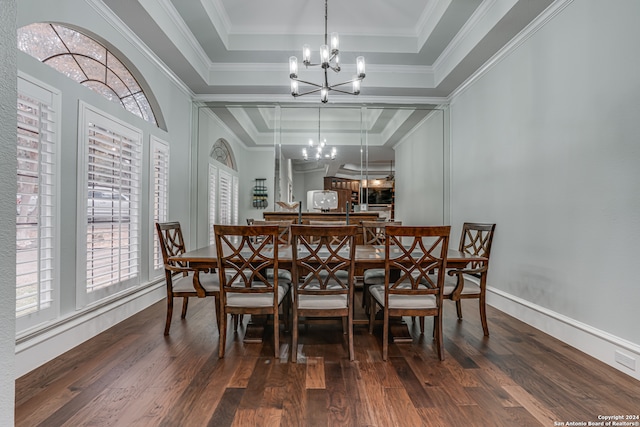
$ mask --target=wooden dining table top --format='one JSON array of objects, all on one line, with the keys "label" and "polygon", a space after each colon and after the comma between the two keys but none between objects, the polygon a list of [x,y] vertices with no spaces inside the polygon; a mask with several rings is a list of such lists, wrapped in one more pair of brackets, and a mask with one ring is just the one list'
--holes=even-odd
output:
[{"label": "wooden dining table top", "polygon": [[[211,245],[188,251],[182,254],[170,257],[168,260],[178,262],[187,263],[193,267],[214,268],[217,264],[217,254],[215,245]],[[384,268],[385,253],[385,249],[384,245],[356,245],[355,262],[360,266],[366,268]],[[472,262],[482,262],[487,261],[487,258],[482,256],[469,254],[458,250],[449,248],[447,255],[447,266],[453,268],[462,268]],[[278,245],[278,260],[280,264],[286,267],[292,260],[291,245]]]}]

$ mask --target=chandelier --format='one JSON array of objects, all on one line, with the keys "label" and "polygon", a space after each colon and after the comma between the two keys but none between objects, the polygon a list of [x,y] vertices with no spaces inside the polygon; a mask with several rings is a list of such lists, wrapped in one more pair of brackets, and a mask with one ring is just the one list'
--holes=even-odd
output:
[{"label": "chandelier", "polygon": [[[321,66],[324,73],[324,79],[322,83],[315,83],[298,79],[298,60],[296,56],[289,57],[289,76],[291,80],[291,94],[294,97],[320,92],[320,96],[322,103],[327,103],[329,90],[352,95],[358,95],[360,92],[360,83],[365,77],[365,60],[363,56],[356,57],[356,75],[350,80],[340,83],[330,85],[328,81],[328,68],[337,73],[341,70],[339,62],[339,38],[336,32],[331,33],[330,42],[330,47],[328,44],[327,29],[327,0],[325,0],[325,11],[324,44],[320,46],[320,63],[316,64],[311,62],[311,50],[308,44],[303,45],[302,61],[306,68],[313,66]],[[302,83],[316,88],[300,94],[298,83]],[[337,89],[337,87],[352,84],[352,91]]]},{"label": "chandelier", "polygon": [[304,160],[309,160],[310,157],[316,160],[321,160],[325,159],[330,160],[335,160],[337,153],[335,146],[330,149],[326,146],[326,138],[321,139],[320,124],[321,123],[320,118],[321,110],[322,109],[318,108],[318,143],[314,143],[313,139],[309,139],[308,149],[306,148],[302,148],[302,155]]}]

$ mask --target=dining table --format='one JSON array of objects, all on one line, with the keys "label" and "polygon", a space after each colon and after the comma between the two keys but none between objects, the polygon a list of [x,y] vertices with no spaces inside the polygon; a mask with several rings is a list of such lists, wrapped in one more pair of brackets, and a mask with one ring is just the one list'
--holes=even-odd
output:
[{"label": "dining table", "polygon": [[[215,244],[213,244],[196,249],[187,251],[181,254],[169,257],[169,261],[187,264],[190,268],[206,270],[217,267],[217,252]],[[372,268],[384,268],[385,256],[385,245],[356,245],[355,262],[356,266],[367,269]],[[470,263],[483,262],[489,261],[486,257],[471,254],[455,249],[449,248],[447,255],[447,268],[463,268]],[[292,245],[288,244],[283,244],[278,246],[278,263],[281,268],[290,268],[292,261]]]},{"label": "dining table", "polygon": [[[217,250],[214,243],[197,249],[187,251],[181,254],[169,257],[169,261],[184,264],[197,271],[194,275],[194,287],[199,297],[205,297],[205,291],[199,280],[199,272],[210,272],[217,267]],[[361,270],[375,268],[385,268],[385,245],[356,245],[355,260],[356,270]],[[447,269],[462,269],[471,264],[483,263],[489,261],[486,257],[471,254],[455,249],[449,248],[447,254]],[[292,265],[292,244],[280,244],[278,248],[278,268],[290,269]],[[401,320],[391,329],[393,342],[410,342],[412,339],[407,327]],[[262,328],[260,322],[250,322],[245,333],[244,342],[260,342],[262,338]],[[354,320],[354,325],[363,324],[369,324],[366,318]],[[274,249],[265,247],[266,251]]]}]

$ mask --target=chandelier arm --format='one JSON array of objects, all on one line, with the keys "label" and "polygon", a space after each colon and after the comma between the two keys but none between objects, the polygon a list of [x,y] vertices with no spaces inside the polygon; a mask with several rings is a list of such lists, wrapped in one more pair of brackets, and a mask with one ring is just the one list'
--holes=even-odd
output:
[{"label": "chandelier arm", "polygon": [[[320,92],[321,88],[317,88],[319,89],[315,89],[305,92],[299,93],[295,95],[292,96],[297,97],[301,96],[315,93]],[[315,85],[313,86],[317,86],[319,85]]]},{"label": "chandelier arm", "polygon": [[335,85],[334,87],[329,87],[328,89],[331,91],[333,91],[346,94],[352,95],[356,94],[354,92],[342,90],[340,89],[335,89]]},{"label": "chandelier arm", "polygon": [[345,85],[350,84],[356,81],[360,81],[363,79],[357,78],[347,81],[331,85],[329,88],[332,89],[332,88]]},{"label": "chandelier arm", "polygon": [[[312,86],[319,88],[323,88],[321,87],[323,86],[316,83],[306,81],[298,79],[299,78],[291,78],[291,80],[294,80],[300,83],[306,84]],[[313,93],[311,92],[306,92],[309,93]]]}]

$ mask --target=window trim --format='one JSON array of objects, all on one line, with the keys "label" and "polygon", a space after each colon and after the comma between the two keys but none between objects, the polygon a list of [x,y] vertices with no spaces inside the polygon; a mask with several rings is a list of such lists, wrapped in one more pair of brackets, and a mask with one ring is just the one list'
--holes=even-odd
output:
[{"label": "window trim", "polygon": [[165,177],[166,183],[166,193],[165,197],[166,205],[166,218],[159,220],[164,221],[168,221],[169,216],[170,196],[169,188],[170,178],[170,147],[169,143],[153,135],[150,136],[149,165],[149,231],[150,236],[149,247],[149,279],[152,280],[158,278],[164,274],[164,267],[155,268],[155,245],[158,240],[155,224],[156,220],[154,216],[155,206],[155,194],[154,159],[156,147],[162,147],[166,152],[167,161]]},{"label": "window trim", "polygon": [[236,172],[235,174],[232,174],[232,223],[236,225],[238,224],[239,214],[239,177]]},{"label": "window trim", "polygon": [[209,227],[208,226],[209,244],[214,244],[215,240],[213,226],[216,222],[218,217],[218,167],[210,162],[208,163],[207,191],[207,197],[208,203],[207,207],[208,213],[208,221]]},{"label": "window trim", "polygon": [[89,146],[87,132],[87,126],[92,117],[100,117],[113,123],[125,131],[126,136],[133,139],[137,138],[139,145],[140,155],[139,159],[140,163],[138,185],[138,194],[142,196],[142,182],[144,175],[142,168],[143,150],[143,134],[142,130],[99,109],[85,102],[80,99],[78,111],[78,151],[77,190],[77,230],[76,283],[76,308],[81,309],[99,302],[116,294],[125,292],[142,284],[142,256],[141,201],[142,197],[138,198],[137,218],[130,217],[131,224],[135,220],[138,224],[137,249],[137,273],[134,277],[118,283],[95,291],[91,293],[87,292],[87,243],[88,229],[87,206],[88,170],[88,152]]}]

